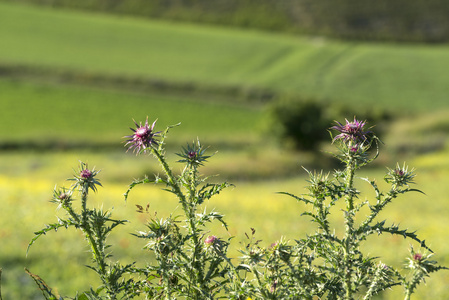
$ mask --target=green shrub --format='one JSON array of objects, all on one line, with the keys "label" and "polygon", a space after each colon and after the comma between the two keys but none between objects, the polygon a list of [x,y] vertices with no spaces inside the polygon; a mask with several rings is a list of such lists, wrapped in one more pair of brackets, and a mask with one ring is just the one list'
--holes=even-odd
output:
[{"label": "green shrub", "polygon": [[282,140],[284,144],[297,149],[310,150],[315,149],[318,144],[327,137],[326,128],[329,127],[330,121],[326,115],[325,109],[321,103],[309,100],[301,101],[291,98],[283,98],[272,104],[269,109],[270,119],[269,130]]}]

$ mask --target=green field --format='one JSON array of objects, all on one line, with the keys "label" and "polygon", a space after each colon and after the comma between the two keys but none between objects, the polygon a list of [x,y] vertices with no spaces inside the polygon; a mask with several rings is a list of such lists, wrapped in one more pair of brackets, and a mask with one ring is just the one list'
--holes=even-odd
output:
[{"label": "green field", "polygon": [[130,133],[129,127],[134,127],[133,118],[137,121],[144,121],[147,116],[152,120],[158,119],[157,130],[164,130],[166,126],[182,123],[180,133],[174,133],[178,137],[184,137],[191,141],[198,135],[218,142],[231,139],[239,140],[246,136],[255,134],[255,128],[261,117],[262,113],[261,109],[235,104],[195,101],[195,99],[161,95],[145,95],[81,88],[73,86],[41,85],[33,83],[0,80],[0,88],[2,92],[2,117],[0,121],[0,133],[3,141],[46,140],[54,140],[62,143],[79,140],[89,140],[93,143],[109,142],[118,143],[117,139]]},{"label": "green field", "polygon": [[[291,239],[301,237],[312,230],[312,224],[305,218],[300,218],[302,207],[289,198],[275,194],[278,190],[301,194],[306,184],[302,166],[324,158],[304,152],[293,152],[280,148],[272,137],[260,129],[267,124],[264,101],[250,101],[247,95],[258,90],[297,95],[348,104],[355,108],[384,109],[391,111],[395,117],[387,131],[379,162],[393,168],[398,159],[418,168],[417,186],[426,193],[399,199],[381,216],[418,232],[436,252],[436,258],[444,264],[449,265],[446,223],[449,204],[446,200],[449,159],[447,136],[449,129],[449,103],[446,98],[449,91],[449,46],[403,45],[341,42],[313,37],[304,37],[111,16],[0,3],[0,102],[1,106],[0,131],[1,160],[0,189],[4,206],[1,212],[0,231],[3,243],[0,253],[0,265],[3,269],[2,292],[5,299],[39,299],[39,293],[22,268],[29,267],[67,296],[96,284],[83,265],[89,262],[80,235],[61,232],[42,237],[25,259],[26,247],[34,232],[55,219],[55,207],[48,201],[55,184],[62,185],[81,159],[102,170],[100,177],[104,183],[92,205],[113,207],[117,217],[130,219],[132,223],[112,238],[116,255],[126,261],[147,259],[141,247],[128,233],[142,229],[145,219],[135,213],[134,204],[150,204],[161,216],[177,207],[170,195],[150,186],[136,189],[127,203],[122,199],[128,183],[135,178],[161,172],[153,159],[125,153],[122,137],[131,133],[132,120],[158,119],[157,131],[180,122],[180,126],[173,129],[167,141],[170,151],[177,152],[180,146],[199,137],[216,154],[204,169],[205,174],[220,174],[217,180],[228,180],[237,185],[206,205],[225,213],[237,248],[251,226],[265,243],[269,244],[284,235]],[[401,239],[385,236],[370,245],[368,252],[381,254],[383,260],[401,265],[409,245]],[[449,299],[446,287],[449,275],[441,271],[418,290],[420,299]],[[158,80],[170,87],[184,87],[174,92],[143,88],[145,80]],[[363,174],[381,181],[386,168],[377,166]],[[106,83],[99,85],[97,76],[104,78]],[[128,83],[140,82],[135,90]],[[367,186],[360,183],[360,190],[365,191]],[[397,299],[397,290],[390,299]]]},{"label": "green field", "polygon": [[262,88],[282,92],[300,93],[304,97],[313,97],[346,102],[352,105],[379,105],[407,111],[430,111],[448,106],[447,97],[449,77],[446,66],[449,62],[448,45],[427,46],[340,42],[316,37],[304,37],[268,34],[262,32],[233,30],[222,28],[143,20],[124,17],[114,17],[106,15],[64,11],[0,3],[0,35],[2,39],[0,50],[0,65],[23,65],[92,73],[105,73],[123,76],[155,78],[171,82],[187,82],[196,85],[211,85],[219,87],[238,87],[243,89]]}]

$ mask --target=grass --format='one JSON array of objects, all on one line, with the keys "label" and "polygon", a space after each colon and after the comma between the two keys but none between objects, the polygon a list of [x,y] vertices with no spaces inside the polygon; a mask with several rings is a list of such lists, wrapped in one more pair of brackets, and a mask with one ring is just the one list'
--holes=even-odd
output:
[{"label": "grass", "polygon": [[213,85],[221,87],[262,88],[282,92],[298,93],[302,96],[346,102],[355,105],[382,105],[395,110],[412,112],[431,111],[447,107],[447,92],[449,53],[447,45],[404,45],[342,42],[317,38],[263,33],[256,31],[248,31],[121,17],[0,3],[0,32],[3,46],[0,50],[0,65],[23,65],[75,71],[161,79],[170,82],[187,82],[197,85]]},{"label": "grass", "polygon": [[150,121],[159,119],[156,130],[164,130],[167,125],[182,124],[175,132],[173,137],[186,139],[190,142],[198,136],[218,142],[225,140],[241,140],[255,136],[262,114],[260,109],[240,105],[223,103],[195,101],[194,99],[174,97],[162,95],[143,95],[82,88],[73,86],[44,85],[6,80],[0,80],[0,88],[2,92],[2,109],[7,112],[0,121],[0,134],[2,141],[41,141],[56,140],[60,143],[69,143],[83,140],[87,143],[115,143],[120,147],[120,138],[131,133],[126,126],[135,127],[132,120],[143,121],[148,116]]}]

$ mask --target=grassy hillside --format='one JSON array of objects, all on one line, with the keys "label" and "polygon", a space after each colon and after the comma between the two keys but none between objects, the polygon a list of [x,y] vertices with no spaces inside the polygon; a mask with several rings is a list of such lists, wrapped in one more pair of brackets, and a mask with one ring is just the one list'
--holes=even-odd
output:
[{"label": "grassy hillside", "polygon": [[150,120],[159,119],[156,130],[164,130],[166,126],[182,123],[181,127],[175,133],[176,137],[191,140],[198,136],[221,144],[225,139],[239,141],[254,136],[261,117],[261,110],[242,105],[212,102],[193,101],[194,99],[174,97],[161,95],[147,95],[90,89],[73,86],[43,85],[5,80],[0,80],[2,115],[0,122],[0,134],[3,145],[8,142],[17,143],[28,141],[44,144],[52,142],[63,145],[72,142],[84,142],[92,144],[119,144],[119,138],[132,132],[127,127],[135,127],[132,120],[143,121],[148,116]]},{"label": "grassy hillside", "polygon": [[258,28],[264,30],[315,34],[333,36],[339,38],[365,40],[384,40],[404,42],[448,42],[449,23],[447,19],[448,7],[444,0],[397,0],[393,1],[383,0],[374,1],[330,0],[317,1],[309,0],[216,0],[212,2],[208,0],[113,0],[1,0],[7,2],[28,3],[53,7],[64,7],[122,15],[131,15],[146,18],[155,18],[197,23],[214,24],[244,28]]},{"label": "grassy hillside", "polygon": [[16,66],[23,65],[86,73],[112,74],[127,77],[154,78],[170,82],[186,82],[196,86],[208,85],[245,90],[255,88],[268,89],[278,93],[294,93],[302,96],[350,103],[354,105],[380,105],[400,111],[431,111],[448,106],[447,98],[449,75],[446,71],[449,64],[449,46],[419,46],[365,43],[347,43],[321,39],[283,35],[163,22],[150,21],[121,17],[56,10],[0,3],[0,34],[4,45],[0,49],[0,65]]}]

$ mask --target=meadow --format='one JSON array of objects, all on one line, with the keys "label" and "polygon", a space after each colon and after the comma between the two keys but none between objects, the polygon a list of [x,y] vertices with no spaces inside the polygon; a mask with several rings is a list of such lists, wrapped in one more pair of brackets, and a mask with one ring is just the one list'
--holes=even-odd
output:
[{"label": "meadow", "polygon": [[[307,184],[302,165],[313,165],[314,158],[311,153],[290,151],[278,147],[275,140],[262,131],[266,116],[263,103],[249,101],[244,97],[232,100],[227,94],[211,97],[190,93],[158,93],[121,89],[120,85],[98,88],[88,79],[95,74],[128,78],[153,78],[174,84],[182,83],[216,88],[221,91],[236,89],[242,94],[253,89],[264,89],[278,93],[291,93],[320,100],[345,102],[358,107],[382,107],[393,112],[397,118],[391,123],[379,161],[393,168],[397,158],[417,168],[417,185],[426,195],[416,193],[398,200],[384,213],[386,219],[418,231],[435,251],[438,259],[444,264],[449,263],[448,235],[445,221],[449,208],[445,195],[449,192],[445,182],[449,175],[447,138],[449,107],[446,97],[449,78],[447,71],[448,46],[402,45],[341,42],[313,37],[303,37],[154,21],[0,3],[0,66],[46,70],[40,77],[38,73],[13,75],[0,73],[1,108],[0,131],[1,140],[0,187],[4,207],[1,211],[0,233],[3,243],[0,254],[2,271],[2,293],[5,299],[40,299],[39,292],[23,271],[26,266],[64,294],[71,294],[96,283],[86,267],[87,255],[79,234],[50,234],[38,242],[25,258],[26,248],[35,231],[47,223],[55,221],[56,207],[48,202],[55,184],[64,185],[81,159],[102,170],[100,177],[104,186],[95,197],[94,206],[114,207],[114,215],[132,222],[112,237],[114,255],[130,262],[136,257],[147,259],[141,245],[128,234],[142,228],[147,218],[135,212],[135,204],[149,205],[162,216],[177,208],[171,196],[154,186],[138,187],[126,204],[122,195],[133,178],[160,172],[154,160],[124,152],[122,137],[131,133],[132,122],[158,118],[157,129],[181,122],[168,137],[168,149],[176,153],[181,146],[198,138],[210,146],[210,153],[217,152],[203,172],[216,175],[237,185],[206,205],[226,214],[230,229],[228,234],[218,227],[213,230],[235,236],[235,246],[244,241],[244,234],[252,226],[264,243],[269,244],[283,236],[293,240],[310,232],[313,226],[307,218],[301,217],[301,205],[275,192],[284,191],[301,194]],[[409,246],[400,239],[385,236],[369,250],[400,266]],[[418,299],[443,299],[449,296],[444,284],[449,278],[447,272],[440,272],[427,281],[427,286],[418,289]],[[70,72],[85,78],[86,84],[65,84],[52,75],[59,72]],[[385,168],[378,166],[361,174],[382,181]],[[360,190],[367,191],[368,187],[360,182]]]},{"label": "meadow", "polygon": [[343,42],[315,37],[306,37],[193,25],[77,12],[0,3],[0,34],[2,41],[0,52],[0,65],[40,67],[56,71],[62,69],[89,75],[99,73],[113,74],[122,76],[152,78],[175,83],[189,83],[193,85],[237,88],[244,93],[258,88],[299,94],[304,97],[346,102],[356,106],[386,106],[394,110],[413,111],[430,111],[448,106],[446,100],[448,76],[446,66],[449,60],[448,45],[420,45]]}]

